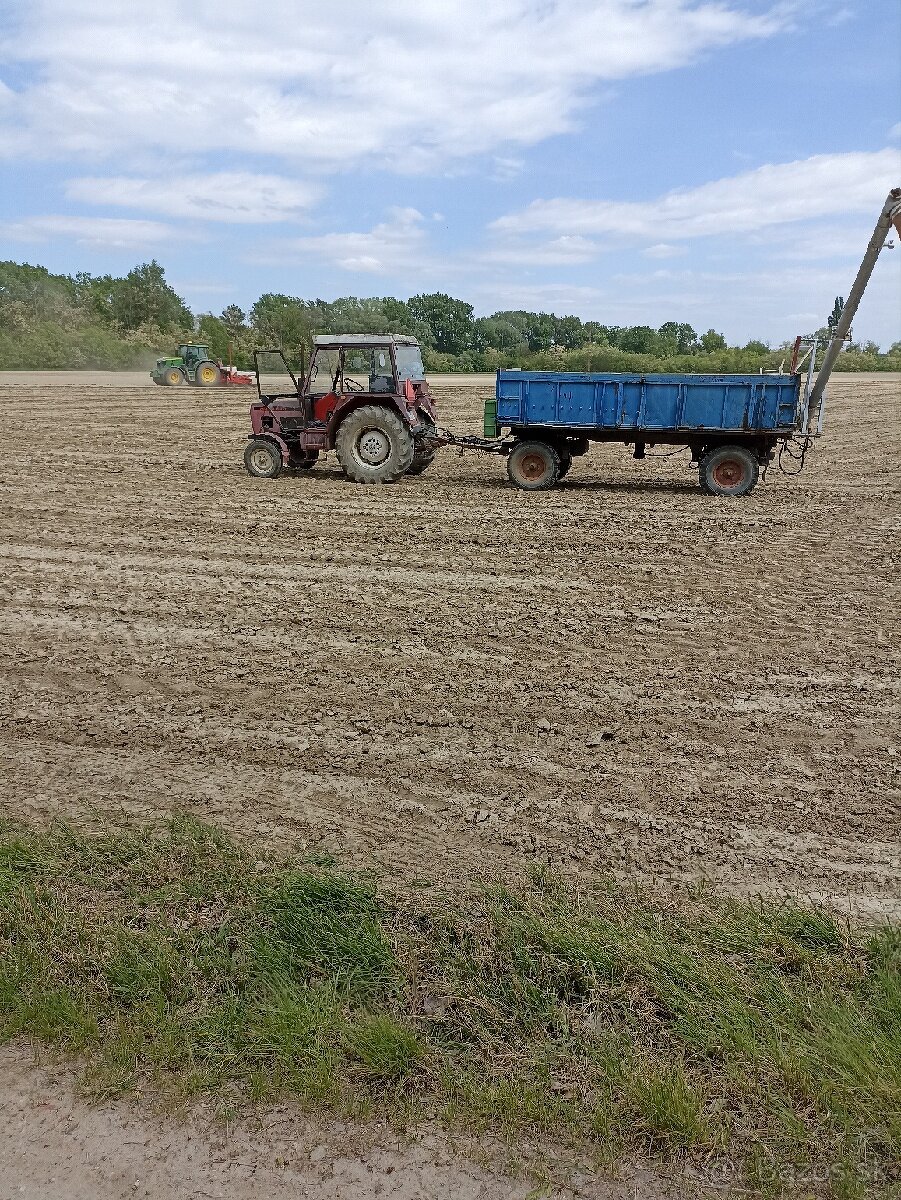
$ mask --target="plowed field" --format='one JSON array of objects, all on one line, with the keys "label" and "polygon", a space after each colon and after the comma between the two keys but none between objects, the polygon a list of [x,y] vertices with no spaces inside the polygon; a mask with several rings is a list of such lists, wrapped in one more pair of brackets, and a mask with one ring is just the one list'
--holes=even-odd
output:
[{"label": "plowed field", "polygon": [[[60,815],[86,826],[108,816],[140,820],[183,809],[252,837],[332,852],[345,864],[375,864],[401,884],[518,875],[536,861],[587,874],[615,873],[652,883],[706,880],[727,891],[787,890],[867,913],[901,910],[901,836],[897,562],[901,388],[897,376],[839,376],[832,386],[827,431],[802,475],[787,479],[775,469],[749,499],[726,501],[702,496],[686,456],[633,462],[623,447],[595,448],[556,491],[528,494],[509,487],[501,459],[443,450],[425,476],[381,489],[347,484],[332,456],[311,474],[254,481],[242,469],[248,393],[167,390],[21,375],[0,380],[9,438],[2,470],[3,611],[0,617],[0,728],[3,809],[39,823]],[[445,425],[478,433],[487,381],[437,388]]]}]

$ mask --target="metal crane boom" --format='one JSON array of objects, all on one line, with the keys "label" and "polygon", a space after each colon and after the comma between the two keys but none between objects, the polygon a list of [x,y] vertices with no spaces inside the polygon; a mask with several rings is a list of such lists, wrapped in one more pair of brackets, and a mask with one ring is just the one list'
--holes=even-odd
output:
[{"label": "metal crane boom", "polygon": [[826,386],[851,325],[888,233],[893,224],[901,237],[901,188],[896,188],[889,193],[842,312],[841,317],[835,328],[810,396],[809,411],[819,412]]}]

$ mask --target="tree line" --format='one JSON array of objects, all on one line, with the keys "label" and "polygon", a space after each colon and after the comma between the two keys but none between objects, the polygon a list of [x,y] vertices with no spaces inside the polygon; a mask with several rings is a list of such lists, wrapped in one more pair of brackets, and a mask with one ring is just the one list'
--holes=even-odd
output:
[{"label": "tree line", "polygon": [[[82,368],[119,369],[147,367],[157,355],[172,354],[179,341],[198,340],[209,344],[214,357],[248,367],[254,349],[281,347],[295,363],[308,356],[315,335],[359,332],[411,334],[422,343],[427,368],[433,371],[488,371],[511,366],[535,369],[651,371],[736,371],[778,368],[787,358],[787,345],[774,347],[756,339],[734,347],[715,329],[700,333],[686,322],[668,321],[656,329],[646,325],[620,326],[551,313],[508,310],[477,318],[471,304],[443,293],[420,294],[405,301],[392,297],[343,297],[330,302],[266,292],[246,312],[233,303],[220,312],[194,315],[166,280],[163,268],[154,261],[136,266],[124,276],[56,275],[39,266],[0,261],[0,369]],[[839,361],[839,370],[901,370],[901,342],[883,354],[874,343],[851,344]],[[836,307],[820,333],[826,338],[840,308]]]}]

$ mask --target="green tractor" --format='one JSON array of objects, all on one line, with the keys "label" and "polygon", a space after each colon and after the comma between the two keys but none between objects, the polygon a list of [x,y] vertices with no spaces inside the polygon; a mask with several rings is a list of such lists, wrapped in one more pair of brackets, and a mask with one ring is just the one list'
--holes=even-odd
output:
[{"label": "green tractor", "polygon": [[212,359],[208,346],[196,343],[180,344],[177,357],[159,359],[150,375],[156,384],[163,386],[179,386],[187,383],[204,387],[221,386],[225,381],[226,372]]}]

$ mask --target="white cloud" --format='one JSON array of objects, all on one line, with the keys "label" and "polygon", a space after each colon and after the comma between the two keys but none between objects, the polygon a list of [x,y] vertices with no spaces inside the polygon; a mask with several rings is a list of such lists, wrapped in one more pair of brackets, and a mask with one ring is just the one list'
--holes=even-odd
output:
[{"label": "white cloud", "polygon": [[892,126],[888,133],[888,138],[893,141],[901,139],[901,121]]},{"label": "white cloud", "polygon": [[563,282],[555,282],[543,284],[523,284],[517,281],[493,281],[470,289],[469,294],[479,314],[487,314],[493,311],[523,309],[529,311],[548,311],[563,315],[573,314],[596,320],[601,304],[610,305],[610,296],[598,287],[576,285]]},{"label": "white cloud", "polygon": [[0,225],[0,232],[13,241],[42,243],[60,239],[72,240],[79,245],[112,249],[156,246],[163,247],[170,241],[187,239],[188,235],[166,224],[154,221],[125,219],[69,216],[57,214],[35,216]]},{"label": "white cloud", "polygon": [[502,236],[537,233],[590,237],[605,236],[634,241],[656,236],[671,240],[744,234],[786,223],[851,212],[873,211],[874,221],[886,194],[901,175],[901,155],[894,149],[876,152],[822,155],[786,164],[770,165],[693,188],[673,191],[651,201],[621,202],[566,199],[537,200],[522,211],[496,220],[491,227]]},{"label": "white cloud", "polygon": [[492,160],[490,178],[496,182],[509,182],[522,174],[526,162],[521,158],[513,156],[495,155]]},{"label": "white cloud", "polygon": [[754,254],[776,262],[828,262],[840,260],[860,261],[873,230],[873,222],[862,221],[856,216],[845,224],[823,220],[815,222],[810,226],[787,225],[748,236],[745,244]]},{"label": "white cloud", "polygon": [[526,267],[541,266],[576,265],[591,261],[596,258],[603,248],[590,239],[578,236],[564,236],[537,244],[527,244],[515,241],[496,245],[479,256],[480,261]]},{"label": "white cloud", "polygon": [[684,247],[676,246],[666,243],[658,243],[648,247],[642,252],[645,257],[656,259],[666,259],[684,255],[686,251]]},{"label": "white cloud", "polygon": [[285,257],[292,259],[314,258],[349,272],[392,275],[424,260],[426,240],[423,224],[426,218],[414,208],[395,208],[389,211],[389,219],[367,232],[332,233],[284,240],[279,244],[277,261],[284,261]]},{"label": "white cloud", "polygon": [[5,59],[32,68],[32,78],[1,111],[0,153],[124,162],[160,150],[159,167],[179,171],[212,151],[277,155],[337,169],[365,162],[410,172],[481,154],[497,154],[513,170],[512,150],[573,128],[604,82],[681,67],[729,44],[773,36],[786,28],[788,6],[775,0],[762,11],[757,0],[500,0],[485,5],[484,0],[400,0],[365,6],[354,0],[274,0],[262,10],[253,0],[198,0],[189,6],[178,0],[95,0],[89,7],[66,0],[31,0],[2,41]]},{"label": "white cloud", "polygon": [[299,218],[320,196],[322,190],[307,183],[273,175],[234,171],[200,174],[174,174],[153,179],[121,177],[101,178],[89,177],[70,180],[65,193],[71,199],[93,204],[140,209],[176,217],[237,223],[269,223]]}]

